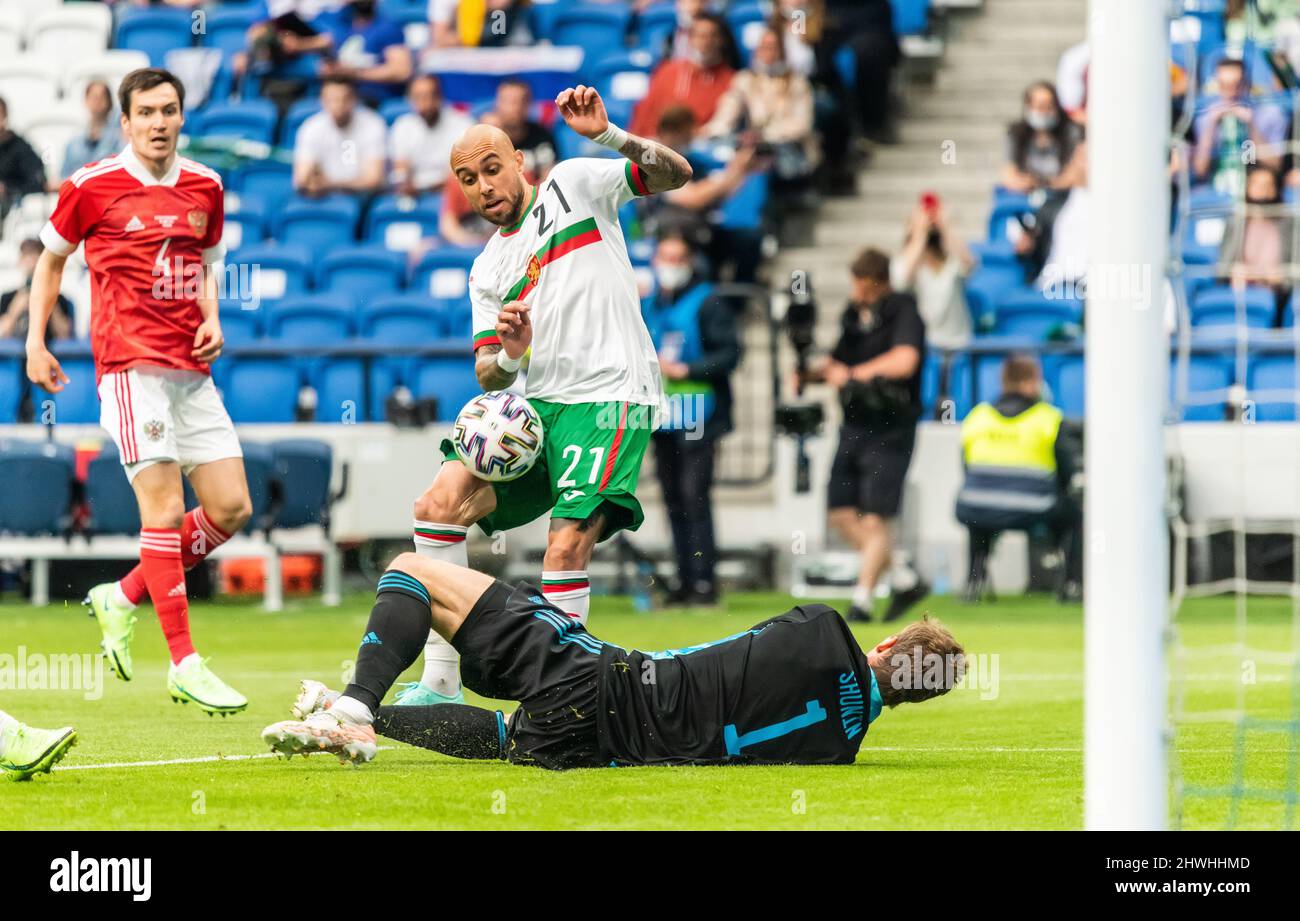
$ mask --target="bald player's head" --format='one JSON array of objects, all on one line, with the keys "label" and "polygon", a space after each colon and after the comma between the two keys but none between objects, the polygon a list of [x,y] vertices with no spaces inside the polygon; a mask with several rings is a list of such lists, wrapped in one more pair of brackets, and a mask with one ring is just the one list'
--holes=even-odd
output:
[{"label": "bald player's head", "polygon": [[493,125],[479,124],[468,129],[453,146],[450,155],[450,167],[475,212],[497,226],[509,226],[518,222],[526,205],[524,195],[527,185],[523,170],[523,157],[503,130]]}]

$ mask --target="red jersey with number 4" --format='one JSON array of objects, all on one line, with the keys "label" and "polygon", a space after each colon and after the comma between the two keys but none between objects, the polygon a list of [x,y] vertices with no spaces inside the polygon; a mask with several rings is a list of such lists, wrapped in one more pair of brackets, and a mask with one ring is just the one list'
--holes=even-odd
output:
[{"label": "red jersey with number 4", "polygon": [[145,365],[209,373],[208,366],[192,358],[196,330],[203,320],[197,300],[202,292],[202,267],[222,258],[223,188],[217,172],[180,156],[162,179],[154,177],[128,147],[121,153],[83,167],[62,184],[54,213],[41,232],[42,243],[57,254],[68,255],[84,240],[91,287],[91,342],[98,376]]}]

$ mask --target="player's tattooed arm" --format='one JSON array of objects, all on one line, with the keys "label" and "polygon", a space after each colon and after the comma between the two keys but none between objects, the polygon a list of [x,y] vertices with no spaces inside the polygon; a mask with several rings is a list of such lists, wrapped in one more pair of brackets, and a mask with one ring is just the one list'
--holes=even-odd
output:
[{"label": "player's tattooed arm", "polygon": [[476,351],[475,362],[476,377],[485,392],[504,390],[513,384],[519,372],[508,372],[498,365],[497,354],[502,351],[502,347],[497,344],[480,346]]},{"label": "player's tattooed arm", "polygon": [[650,194],[674,190],[682,187],[692,178],[693,170],[686,158],[668,146],[652,140],[629,134],[619,151],[625,157],[638,165]]}]

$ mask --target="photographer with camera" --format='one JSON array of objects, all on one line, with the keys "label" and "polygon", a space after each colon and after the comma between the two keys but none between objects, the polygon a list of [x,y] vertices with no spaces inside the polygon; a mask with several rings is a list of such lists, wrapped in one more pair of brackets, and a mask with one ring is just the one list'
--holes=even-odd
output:
[{"label": "photographer with camera", "polygon": [[916,425],[921,415],[920,380],[925,348],[925,327],[913,297],[890,288],[890,257],[877,249],[865,249],[851,265],[851,299],[842,316],[842,334],[831,354],[809,368],[806,379],[825,382],[838,390],[843,416],[839,445],[832,466],[827,498],[831,525],[861,554],[861,567],[848,618],[857,621],[871,621],[876,587],[894,557],[889,581],[894,594],[884,620],[893,621],[927,594],[930,589],[893,549],[892,526],[900,508],[905,478],[914,447]]}]

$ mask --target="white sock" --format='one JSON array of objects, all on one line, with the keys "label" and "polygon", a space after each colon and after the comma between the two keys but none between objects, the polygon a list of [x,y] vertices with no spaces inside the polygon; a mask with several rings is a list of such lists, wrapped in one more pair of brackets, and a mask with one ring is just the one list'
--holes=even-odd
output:
[{"label": "white sock", "polygon": [[894,592],[907,592],[916,586],[919,580],[919,575],[911,566],[905,554],[895,551],[893,564],[890,571],[889,580],[890,586]]},{"label": "white sock", "polygon": [[590,587],[587,572],[583,571],[543,571],[542,576],[542,585],[544,598],[585,626],[588,620],[590,600]]},{"label": "white sock", "polygon": [[122,590],[120,581],[114,584],[114,604],[123,607],[128,610],[133,610],[138,606],[128,598]]},{"label": "white sock", "polygon": [[198,662],[200,658],[197,652],[194,652],[182,658],[180,662],[176,663],[175,668],[180,670],[188,666],[192,662]]},{"label": "white sock", "polygon": [[851,602],[853,606],[869,612],[873,609],[874,601],[872,589],[859,582],[855,586],[851,598]]},{"label": "white sock", "polygon": [[17,726],[18,721],[4,712],[0,710],[0,758],[4,755],[9,731]]},{"label": "white sock", "polygon": [[[433,559],[438,559],[468,567],[466,541],[467,527],[426,521],[416,519],[413,526],[416,551],[419,555]],[[453,697],[460,692],[459,653],[436,632],[430,629],[424,652],[425,664],[420,684],[429,690],[447,697]]]},{"label": "white sock", "polygon": [[342,722],[357,725],[372,725],[374,717],[369,708],[361,701],[345,695],[338,697],[326,712],[333,714]]}]

